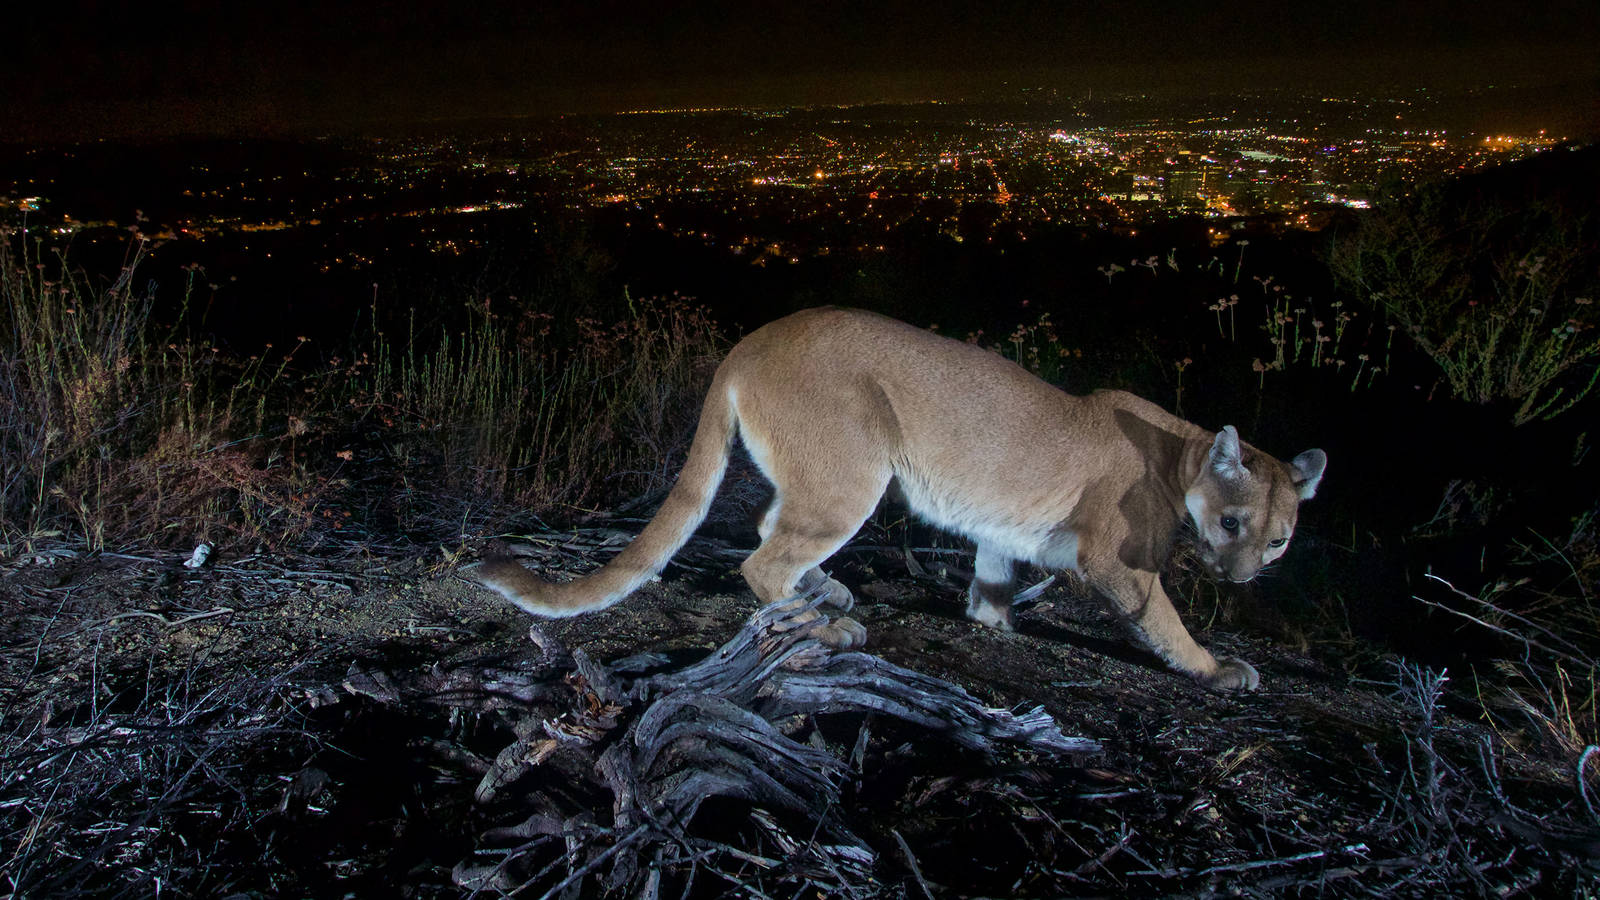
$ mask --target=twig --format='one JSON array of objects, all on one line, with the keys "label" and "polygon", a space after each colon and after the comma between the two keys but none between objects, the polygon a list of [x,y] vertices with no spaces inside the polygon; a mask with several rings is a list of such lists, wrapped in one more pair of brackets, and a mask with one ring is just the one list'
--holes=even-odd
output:
[{"label": "twig", "polygon": [[[25,685],[30,683],[39,669],[43,656],[44,646],[50,631],[60,617],[71,595],[65,593],[40,630],[38,639],[35,643],[30,664],[20,683]],[[1,718],[9,718],[25,693],[20,690],[10,690]]]},{"label": "twig", "polygon": [[961,555],[969,556],[973,555],[973,550],[965,548],[952,548],[920,547],[910,548],[882,545],[847,545],[837,552],[868,553],[890,553],[899,554],[909,551],[915,553]]},{"label": "twig", "polygon": [[[1317,850],[1280,858],[1254,860],[1246,862],[1214,866],[1200,870],[1177,868],[1158,869],[1152,866],[1146,870],[1130,872],[1129,875],[1170,879],[1201,877],[1226,873],[1238,872],[1289,864],[1322,858],[1334,853],[1365,853],[1369,847],[1364,843],[1355,843],[1332,850]],[[1122,849],[1124,844],[1120,843],[1112,849]]]},{"label": "twig", "polygon": [[1600,815],[1591,801],[1587,788],[1585,776],[1586,765],[1591,755],[1600,752],[1600,746],[1587,745],[1581,756],[1576,768],[1576,775],[1579,791],[1590,817],[1600,824]]},{"label": "twig", "polygon": [[923,893],[929,900],[933,900],[934,896],[932,890],[922,874],[916,858],[906,841],[897,829],[890,829],[906,860],[912,874]]},{"label": "twig", "polygon": [[1565,563],[1572,576],[1572,580],[1585,602],[1589,601],[1589,594],[1577,569],[1567,555],[1549,539],[1535,530],[1530,529],[1534,535]]},{"label": "twig", "polygon": [[1016,593],[1013,598],[1013,603],[1018,604],[1027,603],[1034,600],[1056,581],[1058,576],[1051,574],[1041,581]]},{"label": "twig", "polygon": [[1280,858],[1254,860],[1248,862],[1215,866],[1193,873],[1198,877],[1230,872],[1240,872],[1281,865],[1291,864],[1324,857],[1332,853],[1347,853],[1362,854],[1370,848],[1364,843],[1356,843],[1332,850],[1316,850]]},{"label": "twig", "polygon": [[159,564],[164,561],[146,557],[123,553],[107,551],[102,551],[100,555],[104,557],[144,563]]},{"label": "twig", "polygon": [[393,577],[370,574],[356,575],[330,571],[310,571],[292,570],[274,567],[266,567],[259,569],[248,569],[235,566],[212,566],[213,571],[237,575],[249,578],[260,578],[268,583],[296,587],[301,587],[303,582],[335,587],[354,592],[353,587],[345,581],[335,579],[346,579],[357,578],[368,580],[392,581]]},{"label": "twig", "polygon": [[[1327,882],[1368,875],[1375,870],[1379,872],[1423,866],[1424,861],[1414,857],[1406,857],[1387,861],[1369,861],[1333,869],[1321,869],[1315,873],[1315,880],[1308,884],[1301,876],[1285,875],[1268,878],[1252,885],[1259,890],[1273,891],[1292,886],[1312,887],[1320,890]],[[1385,896],[1381,891],[1374,890],[1366,892],[1374,896]]]},{"label": "twig", "polygon": [[[1535,640],[1446,605],[1414,595],[1413,599],[1470,621],[1492,631],[1520,641],[1526,646],[1535,648],[1579,666],[1590,666],[1593,661],[1545,645]],[[1517,614],[1501,608],[1459,589],[1446,580],[1429,572],[1425,574],[1426,578],[1437,581],[1459,596],[1513,619],[1554,639],[1578,652],[1577,648],[1549,630]]]},{"label": "twig", "polygon": [[1087,861],[1081,865],[1070,874],[1074,876],[1081,877],[1097,869],[1102,869],[1109,860],[1126,848],[1135,833],[1131,828],[1124,826],[1123,834],[1118,840],[1095,858]]},{"label": "twig", "polygon": [[755,900],[776,900],[773,897],[734,875],[720,869],[708,863],[704,865],[705,870],[740,888]]},{"label": "twig", "polygon": [[571,884],[587,875],[600,865],[636,839],[650,827],[648,823],[641,823],[627,834],[588,863],[571,873],[559,883],[541,895],[541,900],[546,900],[559,894]]},{"label": "twig", "polygon": [[130,611],[116,614],[106,619],[86,625],[81,631],[94,627],[108,625],[120,619],[138,617],[145,617],[154,619],[168,627],[175,627],[190,622],[235,612],[233,608],[224,606],[205,612],[188,615],[174,620],[157,613],[146,611]]},{"label": "twig", "polygon": [[924,578],[929,577],[927,573],[916,559],[914,552],[908,548],[904,552],[904,558],[909,572],[912,577],[919,578]]}]

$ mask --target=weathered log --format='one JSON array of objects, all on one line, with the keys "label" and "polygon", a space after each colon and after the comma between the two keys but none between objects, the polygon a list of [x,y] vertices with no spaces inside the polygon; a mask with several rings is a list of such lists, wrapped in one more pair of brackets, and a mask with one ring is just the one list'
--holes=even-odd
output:
[{"label": "weathered log", "polygon": [[[868,731],[863,724],[849,762],[785,734],[799,718],[845,712],[889,716],[929,730],[929,741],[945,740],[988,755],[1002,743],[1054,754],[1093,754],[1101,749],[1094,740],[1067,737],[1041,708],[1017,714],[984,706],[958,686],[860,652],[835,652],[811,636],[829,620],[823,615],[807,620],[821,597],[808,597],[758,610],[734,637],[696,664],[629,680],[626,673],[659,664],[659,658],[629,658],[624,665],[605,666],[535,630],[543,659],[571,661],[563,677],[551,672],[541,690],[530,681],[516,690],[531,706],[515,724],[517,740],[502,750],[477,788],[479,801],[513,799],[523,810],[521,824],[486,833],[479,858],[456,867],[457,883],[478,889],[546,891],[548,896],[571,892],[593,878],[597,888],[621,894],[655,895],[665,878],[685,879],[717,858],[764,869],[763,884],[832,884],[846,892],[871,873],[878,856],[841,818],[841,786],[850,770],[863,764]],[[590,758],[591,786],[612,796],[611,826],[595,825],[588,810],[563,808],[553,793],[559,781],[540,777],[558,753]],[[712,796],[742,802],[759,847],[738,847],[697,833],[696,815]],[[785,821],[803,826],[795,837]]]}]

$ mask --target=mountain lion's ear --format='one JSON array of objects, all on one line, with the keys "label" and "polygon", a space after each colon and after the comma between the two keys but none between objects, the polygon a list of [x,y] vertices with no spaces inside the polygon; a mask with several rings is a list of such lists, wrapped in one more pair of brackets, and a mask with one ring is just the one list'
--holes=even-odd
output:
[{"label": "mountain lion's ear", "polygon": [[1209,453],[1208,459],[1216,474],[1221,478],[1228,479],[1247,477],[1249,472],[1243,466],[1241,456],[1242,452],[1239,438],[1236,429],[1228,424],[1217,434]]},{"label": "mountain lion's ear", "polygon": [[1312,449],[1299,454],[1290,463],[1293,474],[1293,482],[1298,490],[1300,499],[1305,500],[1314,496],[1326,468],[1327,458],[1325,452],[1319,449]]}]

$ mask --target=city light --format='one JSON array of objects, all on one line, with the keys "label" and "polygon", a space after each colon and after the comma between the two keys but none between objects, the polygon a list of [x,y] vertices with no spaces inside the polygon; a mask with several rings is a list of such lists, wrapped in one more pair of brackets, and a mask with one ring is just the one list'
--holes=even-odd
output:
[{"label": "city light", "polygon": [[[955,242],[1026,239],[1035,228],[1080,227],[1130,233],[1150,221],[1189,218],[1283,230],[1322,228],[1334,212],[1369,209],[1380,184],[1407,183],[1499,164],[1556,146],[1562,139],[1542,131],[1466,135],[1427,125],[1422,109],[1408,102],[1271,95],[1259,112],[1238,101],[1230,111],[1202,115],[1133,98],[1120,121],[1059,123],[973,116],[952,122],[946,105],[910,105],[894,109],[660,110],[564,120],[548,133],[535,122],[498,135],[345,139],[336,146],[355,163],[342,168],[241,171],[195,160],[162,222],[140,223],[140,234],[166,241],[199,242],[310,229],[331,236],[389,221],[414,222],[416,231],[399,245],[456,257],[482,246],[486,234],[467,222],[524,215],[529,207],[603,211],[625,226],[662,232],[762,264],[840,253],[884,253],[885,237],[903,229],[924,229]],[[81,234],[128,227],[116,217],[86,215],[52,197],[57,187],[47,180],[0,187],[0,216],[28,216],[29,225]],[[324,271],[366,268],[394,248],[353,249],[333,241],[316,267]],[[1406,107],[1404,125],[1382,124],[1396,105]]]}]

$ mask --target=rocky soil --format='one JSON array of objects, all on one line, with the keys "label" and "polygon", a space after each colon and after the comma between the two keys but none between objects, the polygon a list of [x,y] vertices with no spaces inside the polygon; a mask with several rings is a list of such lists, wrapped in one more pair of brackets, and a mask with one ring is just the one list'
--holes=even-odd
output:
[{"label": "rocky soil", "polygon": [[[736,797],[713,798],[670,829],[640,872],[615,872],[624,836],[611,818],[620,807],[588,765],[533,732],[573,710],[594,753],[624,739],[657,692],[618,700],[648,676],[689,667],[735,636],[757,607],[735,572],[742,550],[699,539],[662,578],[612,610],[528,628],[532,620],[453,573],[471,554],[389,547],[319,559],[220,552],[201,569],[184,568],[182,555],[93,553],[38,546],[0,562],[0,872],[0,896],[460,896],[522,889],[519,894],[863,897],[1147,895],[1595,895],[1600,823],[1570,769],[1556,768],[1537,744],[1483,726],[1468,673],[1442,675],[1350,645],[1284,646],[1243,622],[1209,628],[1215,609],[1187,611],[1201,643],[1259,668],[1264,689],[1247,695],[1214,694],[1161,668],[1076,584],[1054,584],[1023,612],[1013,635],[979,627],[961,617],[960,550],[849,546],[829,566],[856,594],[870,655],[963,689],[984,706],[1021,713],[1041,706],[1063,734],[1097,741],[1099,752],[1067,753],[1004,739],[982,752],[937,729],[842,704],[776,720],[784,739],[817,752],[830,799],[816,810],[791,810]],[[529,561],[546,571],[581,572],[607,556],[632,524],[535,536]],[[545,822],[542,868],[525,864],[516,878],[483,879],[512,854],[504,827]],[[514,745],[519,789],[481,790]],[[846,856],[817,855],[825,835],[848,833],[860,841]]]}]

